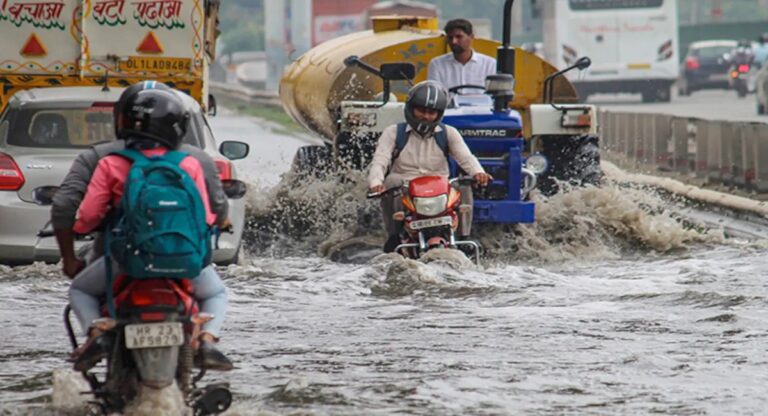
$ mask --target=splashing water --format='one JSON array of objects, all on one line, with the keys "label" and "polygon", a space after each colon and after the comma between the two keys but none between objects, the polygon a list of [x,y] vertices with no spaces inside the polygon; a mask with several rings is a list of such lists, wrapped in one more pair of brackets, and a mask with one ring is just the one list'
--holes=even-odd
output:
[{"label": "splashing water", "polygon": [[[560,262],[578,258],[593,259],[616,259],[629,250],[668,252],[687,248],[689,244],[722,242],[725,236],[721,230],[708,230],[691,226],[682,220],[681,204],[649,188],[628,186],[608,177],[605,186],[572,188],[548,198],[534,193],[533,198],[537,205],[536,220],[533,224],[504,225],[500,224],[478,224],[473,229],[473,238],[482,244],[485,257],[497,262],[526,260],[542,262]],[[366,188],[365,173],[357,171],[348,171],[320,178],[299,177],[289,171],[275,188],[251,194],[246,239],[256,253],[278,255],[307,252],[331,258],[346,250],[361,250],[381,247],[384,240],[378,201],[365,199]]]},{"label": "splashing water", "polygon": [[192,409],[185,404],[184,398],[180,390],[175,383],[167,387],[158,389],[142,386],[139,388],[139,392],[133,402],[126,406],[124,413],[125,416],[184,416],[193,416]]}]

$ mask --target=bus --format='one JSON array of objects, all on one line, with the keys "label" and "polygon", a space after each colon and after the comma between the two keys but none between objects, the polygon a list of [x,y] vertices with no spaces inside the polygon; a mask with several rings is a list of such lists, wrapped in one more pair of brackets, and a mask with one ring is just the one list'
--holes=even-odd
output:
[{"label": "bus", "polygon": [[640,93],[644,102],[669,102],[671,95],[671,88],[679,73],[679,51],[677,5],[676,0],[548,0],[538,2],[543,22],[543,38],[545,58],[560,69],[572,64],[581,56],[589,56],[593,64],[583,73],[574,73],[571,80],[579,93],[580,99],[584,100],[590,95],[598,93]]}]

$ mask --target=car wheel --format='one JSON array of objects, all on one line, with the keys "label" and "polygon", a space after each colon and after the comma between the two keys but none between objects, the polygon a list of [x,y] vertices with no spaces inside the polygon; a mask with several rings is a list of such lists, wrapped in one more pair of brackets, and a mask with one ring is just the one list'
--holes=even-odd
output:
[{"label": "car wheel", "polygon": [[240,259],[240,254],[241,250],[242,242],[241,242],[236,249],[234,254],[231,258],[220,261],[216,263],[217,265],[222,266],[228,266],[234,264],[238,264]]},{"label": "car wheel", "polygon": [[298,149],[294,157],[291,170],[296,174],[302,177],[324,177],[327,172],[331,169],[332,165],[331,153],[327,147],[322,145],[313,145],[309,146],[303,146]]},{"label": "car wheel", "polygon": [[759,102],[757,104],[757,114],[760,115],[765,115],[766,113],[766,106],[763,104]]}]

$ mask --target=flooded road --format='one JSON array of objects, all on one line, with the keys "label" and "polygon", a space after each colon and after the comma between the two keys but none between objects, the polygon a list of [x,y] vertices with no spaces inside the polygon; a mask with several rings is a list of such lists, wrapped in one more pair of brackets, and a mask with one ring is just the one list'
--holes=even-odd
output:
[{"label": "flooded road", "polygon": [[[220,269],[230,290],[230,309],[221,348],[237,363],[237,370],[211,378],[230,381],[236,399],[229,415],[430,415],[671,414],[762,414],[768,403],[768,284],[765,240],[726,239],[720,230],[708,230],[680,218],[687,207],[644,189],[613,182],[601,189],[580,190],[539,202],[538,224],[512,230],[496,228],[479,229],[488,256],[480,268],[451,252],[433,252],[421,263],[375,252],[383,237],[371,225],[376,206],[362,199],[363,182],[351,174],[338,186],[325,182],[283,182],[270,189],[251,187],[251,227],[242,264]],[[61,322],[68,284],[53,264],[11,268],[0,266],[0,414],[59,414],[52,383],[52,371],[66,367],[68,344]],[[223,116],[212,120],[215,132],[249,126],[241,134],[255,145],[268,138],[275,146],[238,163],[239,170],[259,175],[261,164],[271,164],[269,186],[277,184],[299,140],[279,137],[242,117]],[[246,140],[229,134],[220,139]]]}]

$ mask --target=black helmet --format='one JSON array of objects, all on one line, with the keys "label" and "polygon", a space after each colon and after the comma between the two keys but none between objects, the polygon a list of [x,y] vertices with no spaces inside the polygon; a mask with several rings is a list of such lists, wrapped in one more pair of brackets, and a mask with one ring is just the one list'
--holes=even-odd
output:
[{"label": "black helmet", "polygon": [[126,88],[121,94],[118,100],[113,107],[114,125],[116,137],[121,140],[121,138],[118,132],[119,127],[118,124],[119,116],[123,111],[126,101],[132,96],[140,91],[147,89],[170,90],[169,86],[161,82],[153,81],[141,81],[133,84]]},{"label": "black helmet", "polygon": [[159,143],[171,149],[178,148],[187,129],[190,116],[182,101],[175,92],[168,90],[146,89],[138,92],[130,97],[126,101],[121,115],[124,119],[124,127],[118,131],[118,137],[125,139],[147,140]]},{"label": "black helmet", "polygon": [[[418,133],[423,136],[431,134],[442,119],[444,112],[448,105],[448,92],[442,84],[436,81],[429,80],[418,83],[410,89],[404,110],[407,123]],[[416,118],[414,111],[414,107],[423,107],[429,109],[433,109],[438,112],[438,116],[436,120],[432,122],[427,122]]]}]

